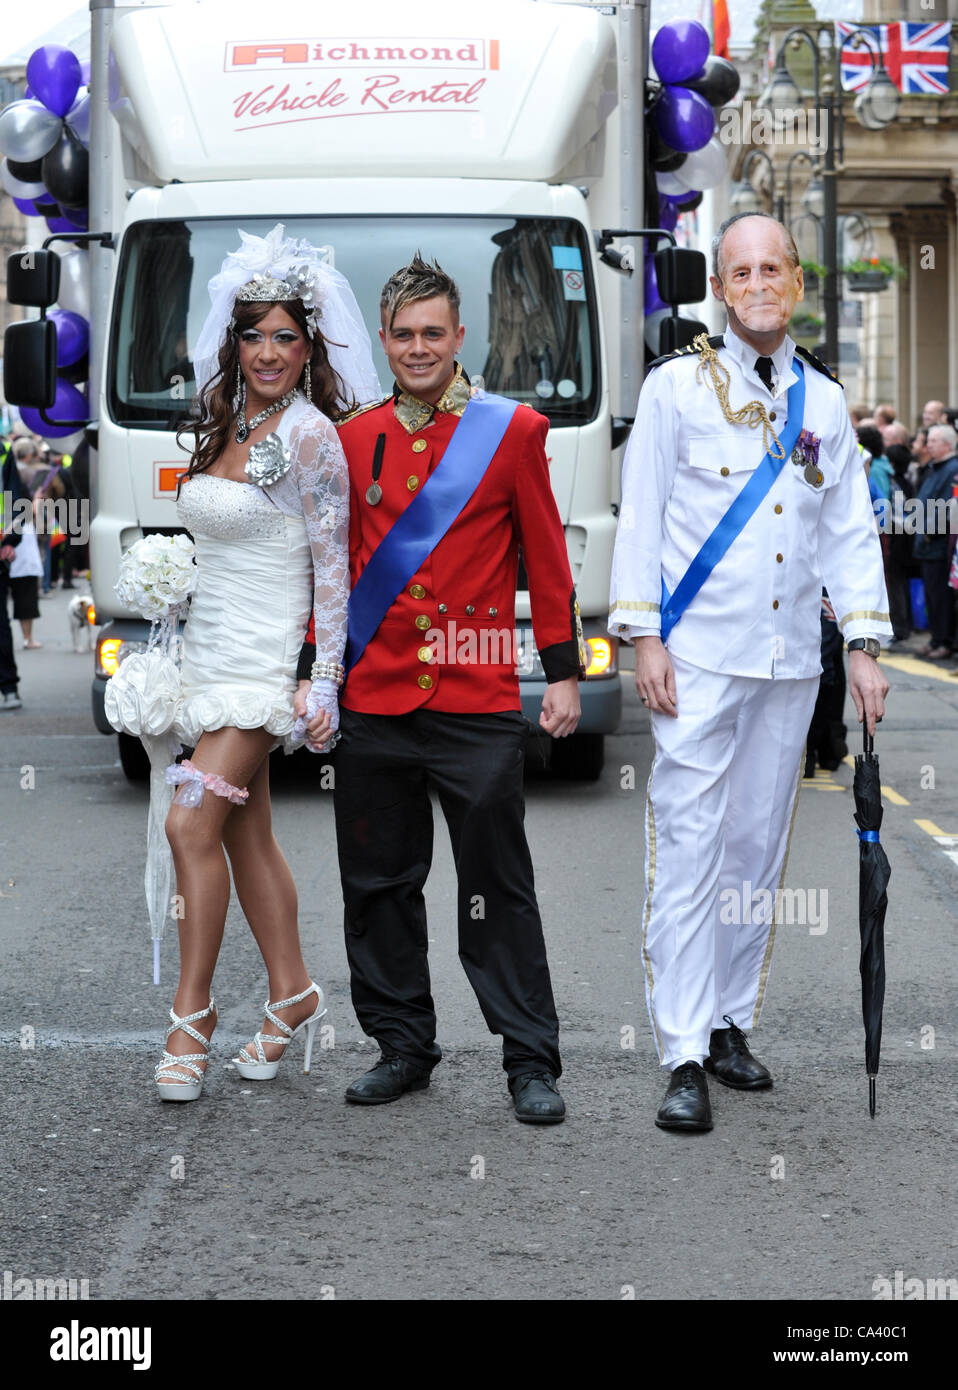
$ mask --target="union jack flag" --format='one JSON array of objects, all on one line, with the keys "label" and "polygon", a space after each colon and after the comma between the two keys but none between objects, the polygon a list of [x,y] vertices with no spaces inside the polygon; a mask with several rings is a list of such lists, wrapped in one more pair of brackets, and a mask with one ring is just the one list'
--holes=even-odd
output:
[{"label": "union jack flag", "polygon": [[844,90],[859,91],[865,87],[872,73],[876,45],[862,37],[858,48],[850,47],[847,41],[856,28],[863,28],[880,43],[885,68],[891,80],[902,93],[930,93],[942,95],[949,91],[948,71],[951,23],[947,22],[925,23],[899,22],[877,26],[859,26],[845,22],[836,22],[838,41],[841,45],[841,82]]}]

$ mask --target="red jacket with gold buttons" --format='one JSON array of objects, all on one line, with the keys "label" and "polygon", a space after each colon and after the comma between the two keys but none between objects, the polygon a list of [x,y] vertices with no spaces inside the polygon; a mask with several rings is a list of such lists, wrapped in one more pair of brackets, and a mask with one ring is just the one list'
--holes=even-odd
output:
[{"label": "red jacket with gold buttons", "polygon": [[[341,705],[361,713],[400,714],[421,707],[459,714],[520,709],[514,637],[516,585],[520,546],[528,580],[534,636],[548,682],[582,674],[581,626],[561,523],[551,487],[545,450],[548,421],[534,410],[520,405],[473,496],[418,572],[409,578],[341,690]],[[396,416],[393,397],[348,418],[339,430],[350,473],[350,573],[354,586],[375,549],[439,463],[461,416],[437,409],[427,425],[410,434]],[[383,495],[375,506],[367,500],[378,436],[386,436],[378,480]]]}]

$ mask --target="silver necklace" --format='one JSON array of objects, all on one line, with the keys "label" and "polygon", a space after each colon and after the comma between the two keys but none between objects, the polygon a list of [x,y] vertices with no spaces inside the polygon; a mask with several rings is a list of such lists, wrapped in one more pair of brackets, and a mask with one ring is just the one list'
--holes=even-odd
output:
[{"label": "silver necklace", "polygon": [[237,423],[235,438],[237,443],[242,444],[256,427],[272,415],[288,407],[292,402],[295,395],[295,387],[281,398],[260,412],[247,422],[245,415],[245,402],[239,413]]}]

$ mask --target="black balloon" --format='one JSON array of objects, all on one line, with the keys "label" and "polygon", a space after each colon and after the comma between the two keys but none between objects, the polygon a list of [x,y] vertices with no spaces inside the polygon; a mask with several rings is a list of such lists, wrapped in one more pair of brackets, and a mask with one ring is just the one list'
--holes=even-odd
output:
[{"label": "black balloon", "polygon": [[8,158],[7,163],[8,169],[11,175],[22,182],[30,183],[42,182],[42,159],[37,159],[29,162],[17,161]]},{"label": "black balloon", "polygon": [[732,100],[738,91],[740,84],[739,73],[732,63],[721,57],[711,55],[706,60],[704,67],[700,73],[680,84],[699,93],[714,107],[720,107]]},{"label": "black balloon", "polygon": [[77,385],[87,381],[89,377],[89,354],[84,354],[78,361],[70,365],[58,367],[58,377],[72,384]]},{"label": "black balloon", "polygon": [[43,199],[33,200],[38,214],[46,218],[55,218],[61,215],[59,204],[48,197]]},{"label": "black balloon", "polygon": [[678,197],[672,198],[679,212],[685,212],[692,211],[698,208],[702,201],[703,196],[702,192],[697,192],[686,201],[680,201]]},{"label": "black balloon", "polygon": [[649,145],[649,162],[654,169],[664,172],[673,172],[679,168],[686,159],[686,153],[675,150],[662,139],[651,120],[646,123]]},{"label": "black balloon", "polygon": [[89,156],[87,151],[67,129],[63,136],[42,159],[42,177],[48,191],[60,204],[74,208],[86,206],[88,201],[88,186]]}]

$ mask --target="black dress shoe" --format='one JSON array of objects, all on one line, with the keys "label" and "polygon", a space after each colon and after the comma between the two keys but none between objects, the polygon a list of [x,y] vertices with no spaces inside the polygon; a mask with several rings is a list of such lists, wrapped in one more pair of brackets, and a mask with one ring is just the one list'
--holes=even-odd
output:
[{"label": "black dress shoe", "polygon": [[386,1103],[396,1100],[408,1091],[417,1091],[429,1087],[430,1069],[420,1067],[397,1056],[383,1055],[378,1063],[349,1086],[345,1092],[345,1099],[352,1103],[369,1105]]},{"label": "black dress shoe", "polygon": [[773,1083],[769,1070],[753,1056],[749,1049],[746,1035],[737,1027],[729,1016],[725,1014],[724,1021],[729,1024],[728,1028],[711,1030],[709,1056],[704,1062],[705,1069],[716,1077],[719,1082],[730,1087],[740,1089],[758,1089],[770,1087]]},{"label": "black dress shoe", "polygon": [[707,1080],[702,1066],[695,1062],[687,1062],[672,1070],[669,1086],[655,1121],[659,1128],[692,1131],[707,1131],[713,1128]]},{"label": "black dress shoe", "polygon": [[564,1120],[566,1111],[565,1103],[558,1091],[555,1078],[548,1072],[524,1074],[509,1081],[509,1088],[512,1093],[516,1118],[523,1123],[548,1124],[558,1123]]}]

